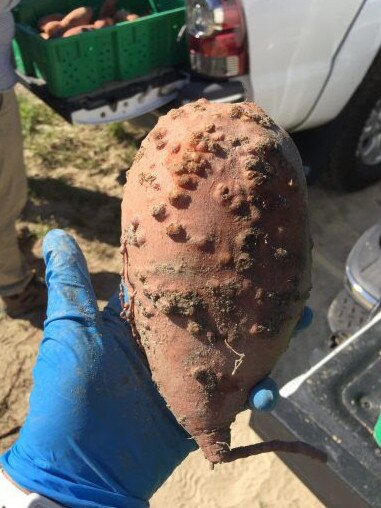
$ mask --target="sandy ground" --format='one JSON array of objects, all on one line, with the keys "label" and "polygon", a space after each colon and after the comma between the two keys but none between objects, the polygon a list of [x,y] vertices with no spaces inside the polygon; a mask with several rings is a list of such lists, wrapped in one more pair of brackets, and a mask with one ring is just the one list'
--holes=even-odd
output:
[{"label": "sandy ground", "polygon": [[[25,149],[29,180],[30,196],[28,205],[18,226],[24,252],[30,262],[42,275],[41,242],[44,232],[53,227],[62,227],[75,236],[86,256],[97,296],[101,308],[118,285],[119,259],[119,211],[122,177],[131,157],[126,157],[126,153],[133,154],[138,143],[129,130],[117,128],[106,132],[101,129],[71,127],[56,118],[40,116],[40,104],[31,102],[38,113],[37,126],[27,132]],[[218,467],[212,472],[200,452],[195,452],[187,458],[152,499],[151,508],[299,508],[317,508],[323,506],[273,453]],[[0,434],[5,434],[23,423],[28,407],[28,398],[32,383],[31,373],[43,331],[37,326],[43,317],[33,314],[29,320],[12,320],[0,313]],[[258,438],[248,425],[249,412],[240,414],[233,428],[233,446],[256,442]],[[17,433],[0,439],[0,451],[4,451],[16,437]],[[32,123],[35,112],[28,109],[26,119]],[[58,134],[54,140],[54,127]]]},{"label": "sandy ground", "polygon": [[[178,468],[159,491],[154,496],[151,503],[152,508],[244,508],[318,508],[323,506],[317,499],[289,469],[272,453],[237,461],[233,463],[216,467],[214,471],[210,470],[201,452],[197,451],[190,455]],[[239,415],[232,429],[232,446],[238,446],[256,442],[260,440],[248,424],[250,415],[248,411]]]}]

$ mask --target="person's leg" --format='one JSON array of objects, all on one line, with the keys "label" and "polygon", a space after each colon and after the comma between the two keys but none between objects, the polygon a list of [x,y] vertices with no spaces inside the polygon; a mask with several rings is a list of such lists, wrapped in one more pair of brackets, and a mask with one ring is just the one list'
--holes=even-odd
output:
[{"label": "person's leg", "polygon": [[34,271],[28,267],[18,245],[15,223],[26,202],[27,194],[26,177],[23,158],[23,145],[18,107],[15,94],[13,90],[0,94],[0,295],[4,305],[3,309],[10,317],[17,318],[46,306],[46,288],[34,275]]},{"label": "person's leg", "polygon": [[23,157],[23,144],[17,102],[13,89],[0,94],[0,296],[11,296],[20,293],[28,285],[34,274],[27,266],[19,249],[15,227],[15,222],[26,203],[27,191],[26,178]]}]

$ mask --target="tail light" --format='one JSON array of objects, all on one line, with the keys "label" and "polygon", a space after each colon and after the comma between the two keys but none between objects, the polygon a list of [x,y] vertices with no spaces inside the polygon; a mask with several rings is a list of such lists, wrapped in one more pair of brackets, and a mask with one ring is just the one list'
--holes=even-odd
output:
[{"label": "tail light", "polygon": [[241,75],[247,73],[247,61],[246,30],[244,16],[239,0],[187,0],[187,28],[192,70],[200,74],[216,78],[226,78]]}]

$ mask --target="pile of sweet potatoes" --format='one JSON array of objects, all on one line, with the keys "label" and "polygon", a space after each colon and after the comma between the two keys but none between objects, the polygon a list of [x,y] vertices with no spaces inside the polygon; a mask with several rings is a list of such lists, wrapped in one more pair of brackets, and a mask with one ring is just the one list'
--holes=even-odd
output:
[{"label": "pile of sweet potatoes", "polygon": [[[122,278],[129,291],[130,299],[124,310],[138,342],[146,356],[154,379],[167,404],[177,419],[197,442],[211,464],[225,462],[263,451],[286,449],[282,443],[256,445],[234,450],[230,450],[230,426],[238,413],[245,408],[250,389],[270,373],[280,355],[285,351],[309,293],[311,272],[311,242],[308,225],[306,187],[300,157],[290,137],[253,103],[231,104],[215,104],[200,100],[171,112],[161,119],[144,141],[127,176],[122,207],[122,227],[121,250],[123,259]],[[307,451],[298,446],[290,451]]]},{"label": "pile of sweet potatoes", "polygon": [[139,16],[125,9],[116,9],[117,0],[105,0],[95,20],[94,11],[92,7],[87,6],[76,8],[67,14],[57,13],[50,14],[40,18],[37,24],[41,37],[48,39],[73,36],[78,34],[103,28],[122,22],[136,20]]}]

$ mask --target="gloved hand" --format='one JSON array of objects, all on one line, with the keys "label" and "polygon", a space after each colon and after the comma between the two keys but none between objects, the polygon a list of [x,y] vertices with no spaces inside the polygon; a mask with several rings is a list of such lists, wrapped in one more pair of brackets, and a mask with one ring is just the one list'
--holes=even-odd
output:
[{"label": "gloved hand", "polygon": [[[269,412],[274,409],[279,398],[279,388],[275,381],[271,378],[267,377],[257,384],[250,392],[248,398],[248,406],[252,409],[264,412]],[[309,307],[305,307],[295,329],[294,334],[295,335],[309,327],[313,318],[313,312]]]},{"label": "gloved hand", "polygon": [[48,306],[43,339],[34,370],[34,385],[30,399],[30,410],[18,440],[1,458],[2,467],[16,483],[30,491],[39,493],[69,507],[120,507],[139,508],[148,506],[148,500],[177,466],[197,445],[176,421],[153,383],[144,359],[132,338],[129,326],[119,316],[121,310],[118,295],[114,295],[101,315],[98,310],[85,260],[75,241],[61,230],[53,230],[46,235],[43,246],[48,290]]}]

